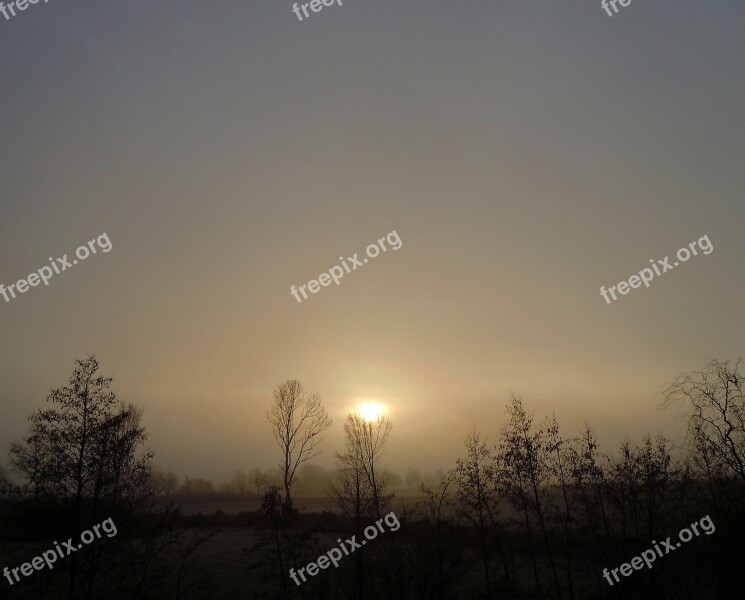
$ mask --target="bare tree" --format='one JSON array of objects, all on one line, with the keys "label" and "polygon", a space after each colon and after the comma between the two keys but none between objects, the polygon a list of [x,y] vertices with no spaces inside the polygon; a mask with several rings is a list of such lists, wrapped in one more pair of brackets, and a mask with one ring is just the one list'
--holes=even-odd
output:
[{"label": "bare tree", "polygon": [[563,532],[564,540],[568,593],[570,599],[574,598],[570,528],[573,518],[569,493],[569,464],[571,460],[571,452],[569,448],[569,442],[561,437],[559,425],[555,415],[546,421],[544,428],[546,435],[546,451],[543,458],[547,462],[544,466],[549,475],[551,483],[561,489],[562,504],[555,507],[556,518],[560,522]]},{"label": "bare tree", "polygon": [[356,410],[348,413],[344,426],[345,436],[345,450],[343,454],[337,454],[340,470],[339,485],[333,485],[334,496],[343,513],[353,518],[356,525],[360,523],[362,518],[372,516],[380,517],[382,508],[388,499],[385,495],[388,474],[377,464],[392,429],[391,421],[382,416],[373,421],[366,421]]},{"label": "bare tree", "polygon": [[422,529],[423,539],[414,540],[409,553],[410,572],[418,584],[420,598],[430,598],[441,600],[452,597],[454,591],[463,577],[470,559],[458,551],[458,542],[455,533],[458,527],[456,516],[457,493],[452,489],[456,484],[456,474],[452,470],[444,475],[437,485],[431,488],[422,483],[419,488],[426,498],[419,506],[414,515],[427,524]]},{"label": "bare tree", "polygon": [[367,420],[357,411],[352,411],[348,415],[344,428],[347,439],[347,446],[353,448],[353,454],[360,460],[360,466],[372,493],[372,506],[376,517],[381,517],[381,508],[387,501],[384,494],[387,483],[387,477],[378,464],[379,459],[383,452],[385,444],[392,430],[392,423],[385,417],[381,415],[374,421]]},{"label": "bare tree", "polygon": [[595,552],[588,558],[600,594],[604,593],[606,583],[600,578],[598,565],[612,562],[611,532],[610,527],[608,487],[606,469],[607,457],[599,452],[596,436],[587,423],[579,436],[571,440],[568,452],[571,496],[580,513],[579,518],[583,525],[575,534],[587,544],[593,544],[598,550],[602,549],[602,554]]},{"label": "bare tree", "polygon": [[371,509],[372,503],[372,492],[364,473],[362,456],[360,446],[347,434],[345,441],[346,448],[344,454],[336,454],[339,465],[338,481],[332,482],[332,495],[340,511],[354,522],[355,534],[360,534],[362,519],[372,513]]},{"label": "bare tree", "polygon": [[729,362],[711,361],[704,370],[679,375],[666,390],[665,407],[681,401],[691,406],[688,415],[688,432],[694,447],[701,453],[710,458],[714,467],[722,467],[735,475],[745,482],[745,397],[743,393],[743,378],[739,373],[739,369],[743,362],[741,358],[732,366]]},{"label": "bare tree", "polygon": [[307,394],[298,380],[290,380],[277,386],[274,391],[274,401],[267,415],[275,439],[283,454],[282,461],[278,464],[283,473],[283,482],[285,494],[284,505],[285,510],[292,511],[292,487],[296,480],[296,472],[299,466],[318,455],[321,451],[316,448],[322,439],[321,434],[331,426],[332,422],[322,404],[320,394]]},{"label": "bare tree", "polygon": [[451,474],[458,502],[458,514],[467,524],[476,528],[479,538],[481,558],[484,572],[485,598],[490,600],[493,596],[490,562],[495,545],[490,537],[496,525],[498,499],[493,485],[494,475],[492,452],[483,440],[480,434],[474,430],[465,439],[466,457],[456,459],[456,467]]},{"label": "bare tree", "polygon": [[[342,513],[352,519],[355,536],[362,537],[363,523],[365,519],[373,516],[380,518],[382,509],[391,497],[385,495],[387,479],[378,462],[393,426],[386,418],[381,416],[374,421],[366,421],[358,411],[348,413],[344,426],[345,436],[345,452],[336,456],[339,463],[339,476],[337,482],[332,484],[332,495]],[[356,599],[363,598],[368,584],[365,566],[365,552],[358,550],[355,554],[355,565],[352,597]]]},{"label": "bare tree", "polygon": [[513,396],[507,410],[510,419],[503,429],[496,462],[499,481],[505,495],[515,508],[523,514],[529,547],[533,561],[533,568],[539,595],[543,598],[534,552],[530,519],[530,512],[534,514],[543,538],[556,590],[557,597],[561,600],[562,596],[556,563],[549,539],[546,515],[547,491],[545,487],[549,477],[546,467],[546,455],[548,451],[548,442],[546,430],[541,427],[535,427],[533,415],[527,411],[521,399]]}]

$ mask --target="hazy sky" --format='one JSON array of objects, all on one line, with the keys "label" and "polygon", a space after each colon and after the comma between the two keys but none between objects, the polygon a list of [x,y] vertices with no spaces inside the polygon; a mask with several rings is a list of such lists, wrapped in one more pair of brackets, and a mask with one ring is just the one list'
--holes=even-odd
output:
[{"label": "hazy sky", "polygon": [[[745,4],[740,0],[633,2],[611,19],[595,1],[345,0],[299,23],[288,0],[86,2],[50,0],[0,23],[0,281],[7,286],[105,231],[114,245],[6,304],[0,297],[0,449],[27,432],[27,415],[43,405],[49,389],[66,384],[76,360],[94,352],[123,399],[141,405],[160,467],[220,481],[237,468],[270,467],[276,456],[265,417],[275,385],[291,377],[320,393],[334,421],[320,463],[329,467],[341,445],[344,413],[361,397],[385,402],[394,425],[387,460],[391,467],[447,468],[461,452],[461,439],[475,425],[495,440],[509,393],[520,394],[540,417],[554,410],[568,435],[589,420],[607,448],[627,433],[676,432],[675,413],[658,409],[664,384],[679,373],[743,354],[745,135]],[[300,304],[288,293],[394,229],[404,243]],[[706,234],[715,248],[607,306],[599,292]]]}]

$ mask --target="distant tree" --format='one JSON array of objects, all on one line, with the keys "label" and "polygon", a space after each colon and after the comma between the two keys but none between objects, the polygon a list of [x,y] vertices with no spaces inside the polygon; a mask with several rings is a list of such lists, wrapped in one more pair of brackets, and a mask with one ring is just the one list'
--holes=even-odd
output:
[{"label": "distant tree", "polygon": [[213,485],[211,481],[201,478],[191,478],[186,475],[184,482],[178,492],[185,495],[195,495],[210,494],[214,492]]},{"label": "distant tree", "polygon": [[321,466],[307,463],[300,467],[298,474],[298,489],[303,494],[309,496],[320,496],[325,494],[329,488],[330,478],[326,471]]},{"label": "distant tree", "polygon": [[254,468],[249,472],[248,477],[250,483],[255,490],[256,491],[256,495],[260,496],[262,492],[262,489],[266,488],[269,484],[267,476],[263,474],[259,468]]},{"label": "distant tree", "polygon": [[153,467],[151,474],[152,485],[158,494],[165,496],[171,496],[179,489],[179,477],[172,471],[165,472]]},{"label": "distant tree", "polygon": [[429,488],[433,488],[438,486],[441,481],[445,478],[445,473],[439,469],[434,471],[425,471],[421,479],[422,484]]},{"label": "distant tree", "polygon": [[274,486],[283,486],[283,481],[284,477],[283,470],[275,466],[275,467],[267,469],[263,472],[266,480],[269,487]]},{"label": "distant tree", "polygon": [[403,478],[398,474],[387,470],[385,474],[390,487],[393,491],[401,488],[403,484]]},{"label": "distant tree", "polygon": [[231,477],[229,489],[231,493],[242,496],[247,495],[250,489],[250,485],[251,485],[249,477],[243,472],[237,469]]},{"label": "distant tree", "polygon": [[423,480],[420,471],[417,469],[409,467],[406,472],[405,478],[406,485],[411,488],[417,487],[423,483]]},{"label": "distant tree", "polygon": [[274,391],[274,401],[267,415],[276,442],[283,454],[279,466],[283,474],[283,484],[285,493],[284,508],[289,512],[293,511],[292,496],[292,487],[295,482],[298,467],[319,454],[318,445],[321,441],[323,432],[330,427],[332,422],[322,404],[319,394],[307,394],[298,380],[290,380],[277,386]]}]

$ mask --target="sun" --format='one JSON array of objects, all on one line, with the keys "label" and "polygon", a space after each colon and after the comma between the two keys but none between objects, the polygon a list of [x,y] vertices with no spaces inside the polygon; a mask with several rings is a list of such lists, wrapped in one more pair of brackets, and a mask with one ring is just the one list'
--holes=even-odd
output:
[{"label": "sun", "polygon": [[366,401],[356,404],[354,411],[358,414],[367,422],[375,422],[385,414],[385,407],[382,403],[375,401]]}]

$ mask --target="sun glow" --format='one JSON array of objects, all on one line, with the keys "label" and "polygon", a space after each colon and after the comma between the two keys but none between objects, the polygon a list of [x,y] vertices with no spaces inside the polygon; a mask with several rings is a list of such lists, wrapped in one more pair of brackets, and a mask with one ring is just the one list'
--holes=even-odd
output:
[{"label": "sun glow", "polygon": [[375,401],[366,401],[356,404],[354,411],[358,414],[367,422],[375,422],[385,414],[385,407],[382,403]]}]

